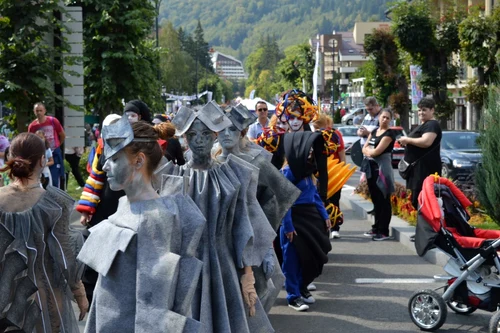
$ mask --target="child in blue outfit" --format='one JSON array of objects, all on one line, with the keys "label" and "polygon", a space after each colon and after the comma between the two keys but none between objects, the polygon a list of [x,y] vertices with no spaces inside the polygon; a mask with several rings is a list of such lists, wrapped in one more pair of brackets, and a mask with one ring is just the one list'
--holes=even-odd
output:
[{"label": "child in blue outfit", "polygon": [[324,144],[323,138],[319,132],[301,132],[287,133],[284,138],[285,155],[288,163],[282,169],[283,175],[301,190],[301,194],[292,207],[287,213],[282,221],[280,232],[281,247],[283,252],[283,262],[282,269],[286,278],[285,287],[287,294],[287,300],[290,307],[298,311],[306,311],[309,307],[305,302],[310,304],[314,303],[314,299],[308,291],[306,286],[322,273],[323,265],[329,260],[327,255],[331,248],[328,231],[330,227],[330,220],[321,196],[318,192],[314,175],[319,169],[320,187],[320,192],[324,191],[320,184],[326,184],[326,155],[322,155]]}]

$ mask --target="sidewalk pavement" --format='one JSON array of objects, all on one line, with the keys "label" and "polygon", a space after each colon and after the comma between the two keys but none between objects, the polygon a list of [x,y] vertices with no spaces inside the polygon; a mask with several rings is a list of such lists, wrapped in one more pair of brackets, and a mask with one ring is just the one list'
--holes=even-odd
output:
[{"label": "sidewalk pavement", "polygon": [[[342,190],[341,201],[350,209],[351,209],[358,218],[363,219],[373,220],[373,217],[366,212],[372,210],[373,206],[372,202],[355,193],[353,187],[344,186]],[[410,236],[415,235],[415,227],[399,217],[393,215],[390,223],[391,235],[403,245],[413,251],[415,251],[415,243],[410,240]],[[450,258],[441,251],[435,249],[431,249],[422,258],[433,264],[444,267]]]}]

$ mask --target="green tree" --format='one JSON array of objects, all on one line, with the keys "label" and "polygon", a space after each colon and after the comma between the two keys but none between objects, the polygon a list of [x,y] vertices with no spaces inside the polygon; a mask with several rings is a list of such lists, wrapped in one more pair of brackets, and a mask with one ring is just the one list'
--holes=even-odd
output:
[{"label": "green tree", "polygon": [[161,74],[161,82],[167,92],[173,91],[178,93],[192,91],[193,84],[191,78],[191,68],[194,67],[194,61],[188,53],[182,50],[182,48],[178,33],[174,28],[171,22],[167,22],[160,31],[159,36],[159,41],[162,51],[160,59]]},{"label": "green tree", "polygon": [[307,91],[312,91],[312,81],[315,63],[314,55],[309,44],[300,44],[298,45],[291,46],[284,50],[285,56],[277,65],[277,71],[281,74],[283,82],[281,84],[286,87],[302,87],[304,79],[305,85]]},{"label": "green tree", "polygon": [[122,100],[140,99],[147,103],[151,109],[163,109],[160,94],[160,84],[158,78],[158,53],[155,47],[151,34],[156,13],[154,5],[149,0],[84,0],[84,43],[85,87],[86,107],[102,117],[113,112],[119,112],[123,109]]},{"label": "green tree", "polygon": [[455,6],[448,6],[448,11],[443,15],[437,12],[440,8],[434,8],[432,0],[416,0],[410,3],[404,2],[398,2],[393,10],[393,31],[401,48],[410,54],[414,63],[422,68],[422,78],[420,82],[425,93],[431,93],[436,103],[436,112],[441,121],[441,126],[446,129],[446,121],[455,110],[455,103],[448,98],[447,84],[456,82],[457,66],[450,59],[459,50],[458,25],[464,15]]},{"label": "green tree", "polygon": [[195,54],[191,56],[197,60],[202,67],[209,71],[213,72],[213,67],[211,59],[211,56],[209,52],[209,44],[205,41],[203,29],[199,20],[197,26],[194,32]]},{"label": "green tree", "polygon": [[17,128],[19,132],[25,131],[32,115],[33,104],[38,101],[44,101],[49,110],[55,106],[61,106],[66,102],[55,93],[54,85],[59,85],[63,87],[69,86],[62,70],[63,61],[72,64],[76,59],[61,56],[63,52],[69,51],[68,45],[56,31],[65,29],[57,15],[64,11],[59,5],[60,1],[18,1],[0,0],[0,99],[15,111],[17,119]]},{"label": "green tree", "polygon": [[401,67],[401,58],[394,35],[390,31],[383,29],[375,29],[373,33],[365,38],[364,48],[366,53],[372,58],[374,66],[374,80],[372,81],[377,92],[377,99],[385,106],[390,105],[392,109],[400,115],[401,125],[407,130],[409,129],[408,110],[409,112],[408,91],[408,84]]},{"label": "green tree", "polygon": [[468,16],[459,24],[459,34],[461,50],[460,56],[472,67],[477,69],[477,78],[470,81],[466,89],[468,99],[472,104],[477,119],[480,119],[481,111],[487,92],[486,86],[493,82],[498,82],[499,76],[499,72],[497,64],[497,56],[500,45],[500,8],[496,6],[491,16],[483,16],[477,6],[471,8]]},{"label": "green tree", "polygon": [[479,141],[482,151],[482,166],[477,168],[476,183],[480,202],[485,208],[488,214],[496,223],[500,225],[500,168],[498,164],[498,156],[500,156],[500,93],[497,86],[489,86],[488,95],[483,121],[485,125],[480,137]]},{"label": "green tree", "polygon": [[274,37],[267,36],[261,39],[260,46],[249,55],[245,64],[246,69],[249,76],[245,93],[247,97],[252,90],[257,90],[257,96],[270,99],[277,93],[280,86],[278,83],[281,79],[276,70],[278,63],[283,57],[280,52]]}]

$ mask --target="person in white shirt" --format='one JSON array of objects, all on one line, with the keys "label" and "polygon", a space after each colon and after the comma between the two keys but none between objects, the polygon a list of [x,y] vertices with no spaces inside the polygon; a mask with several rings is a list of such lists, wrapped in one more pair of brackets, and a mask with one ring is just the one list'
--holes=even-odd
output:
[{"label": "person in white shirt", "polygon": [[361,146],[363,146],[372,131],[379,127],[379,115],[381,108],[378,103],[375,97],[371,96],[366,98],[364,102],[367,113],[356,134],[361,138]]},{"label": "person in white shirt", "polygon": [[256,122],[249,126],[247,136],[249,140],[254,141],[261,135],[264,130],[264,128],[269,126],[268,111],[268,107],[266,102],[262,101],[258,101],[256,104],[255,109],[258,117]]}]

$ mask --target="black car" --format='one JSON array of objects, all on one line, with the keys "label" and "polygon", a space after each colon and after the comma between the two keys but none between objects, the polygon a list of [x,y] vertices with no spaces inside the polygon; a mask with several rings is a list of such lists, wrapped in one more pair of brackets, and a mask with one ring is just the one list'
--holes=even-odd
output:
[{"label": "black car", "polygon": [[442,133],[441,148],[442,174],[443,177],[450,178],[454,180],[466,182],[471,181],[477,166],[481,161],[482,155],[478,142],[479,133],[470,131],[446,131]]}]

